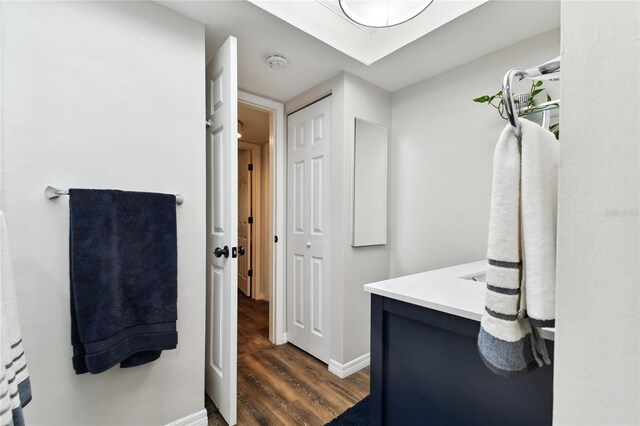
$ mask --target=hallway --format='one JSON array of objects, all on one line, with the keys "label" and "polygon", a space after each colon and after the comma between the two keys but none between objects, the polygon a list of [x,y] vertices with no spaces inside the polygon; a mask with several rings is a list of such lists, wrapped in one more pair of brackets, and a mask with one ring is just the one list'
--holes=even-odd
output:
[{"label": "hallway", "polygon": [[[345,379],[341,379],[329,372],[326,365],[290,344],[275,346],[268,341],[268,302],[252,300],[239,293],[238,305],[238,425],[324,425],[369,394],[369,368],[362,370]],[[205,394],[205,403],[209,419],[209,425],[226,425],[225,421],[209,398]]]}]

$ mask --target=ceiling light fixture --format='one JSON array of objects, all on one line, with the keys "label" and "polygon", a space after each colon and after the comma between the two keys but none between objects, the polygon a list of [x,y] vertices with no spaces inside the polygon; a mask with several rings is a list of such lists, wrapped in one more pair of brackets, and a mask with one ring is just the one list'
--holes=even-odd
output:
[{"label": "ceiling light fixture", "polygon": [[383,28],[395,26],[404,23],[420,15],[434,0],[339,0],[339,4],[343,12],[349,19],[358,24],[363,26],[375,28]]}]

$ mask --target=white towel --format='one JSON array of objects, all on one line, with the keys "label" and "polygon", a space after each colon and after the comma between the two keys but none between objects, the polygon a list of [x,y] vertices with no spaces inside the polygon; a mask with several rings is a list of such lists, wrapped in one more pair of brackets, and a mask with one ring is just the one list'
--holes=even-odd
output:
[{"label": "white towel", "polygon": [[24,417],[21,409],[31,400],[31,389],[20,329],[15,288],[11,266],[7,228],[4,213],[0,211],[0,334],[0,426],[24,426]]},{"label": "white towel", "polygon": [[[485,302],[485,309],[478,338],[478,347],[482,359],[489,369],[498,374],[509,377],[521,375],[550,362],[544,344],[537,329],[531,327],[530,319],[526,316],[525,305],[533,304],[535,312],[551,313],[552,319],[554,310],[553,295],[547,290],[551,287],[555,292],[554,282],[540,283],[551,273],[545,269],[552,263],[555,270],[555,203],[550,201],[557,193],[557,183],[549,195],[542,193],[557,180],[557,172],[545,174],[548,168],[557,167],[557,155],[550,159],[551,165],[540,164],[546,161],[547,134],[553,139],[552,134],[530,122],[522,119],[523,145],[528,147],[521,154],[518,140],[509,124],[502,133],[495,149],[488,248],[487,288]],[[541,237],[541,228],[549,227],[552,219],[548,213],[553,207],[553,236]],[[534,268],[545,268],[543,272],[538,272],[529,279],[529,272]],[[525,203],[526,207],[528,239],[524,237]],[[534,146],[539,139],[543,139],[544,148]],[[528,250],[533,257],[531,265],[528,256]],[[550,253],[554,253],[553,262],[549,258]],[[542,247],[550,243],[551,248]],[[535,284],[538,288],[530,289]],[[526,196],[531,198],[524,202]]]},{"label": "white towel", "polygon": [[555,296],[557,205],[558,179],[558,142],[552,133],[527,120],[521,120],[522,130],[522,158],[521,187],[522,195],[521,199],[522,219],[524,273],[526,301],[526,312],[533,327],[555,327]]}]

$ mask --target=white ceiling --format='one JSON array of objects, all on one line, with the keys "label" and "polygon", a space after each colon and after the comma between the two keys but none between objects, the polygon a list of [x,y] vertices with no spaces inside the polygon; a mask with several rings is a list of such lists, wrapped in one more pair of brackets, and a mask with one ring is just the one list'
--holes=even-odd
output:
[{"label": "white ceiling", "polygon": [[[347,71],[387,90],[393,92],[478,58],[499,49],[560,26],[560,1],[489,1],[368,66],[247,1],[159,1],[165,6],[206,25],[206,56],[208,62],[230,34],[238,38],[238,79],[239,89],[276,100],[286,101],[343,71]],[[289,61],[289,66],[281,70],[271,70],[264,59],[273,52],[285,55]],[[299,7],[303,9],[308,2],[299,0]],[[514,64],[514,66],[528,66],[536,64]]]}]

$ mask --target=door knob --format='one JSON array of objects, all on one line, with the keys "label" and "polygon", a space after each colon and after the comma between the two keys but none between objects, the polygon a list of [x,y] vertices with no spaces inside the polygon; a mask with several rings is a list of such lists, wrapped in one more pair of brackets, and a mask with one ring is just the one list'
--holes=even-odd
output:
[{"label": "door knob", "polygon": [[311,247],[311,242],[307,242],[306,244],[307,248]]},{"label": "door knob", "polygon": [[214,256],[217,258],[219,258],[223,256],[226,258],[228,258],[229,254],[229,250],[228,246],[224,246],[224,248],[216,247],[214,251]]},{"label": "door knob", "polygon": [[243,256],[246,252],[245,247],[243,246],[238,246],[238,254],[239,256]]}]

